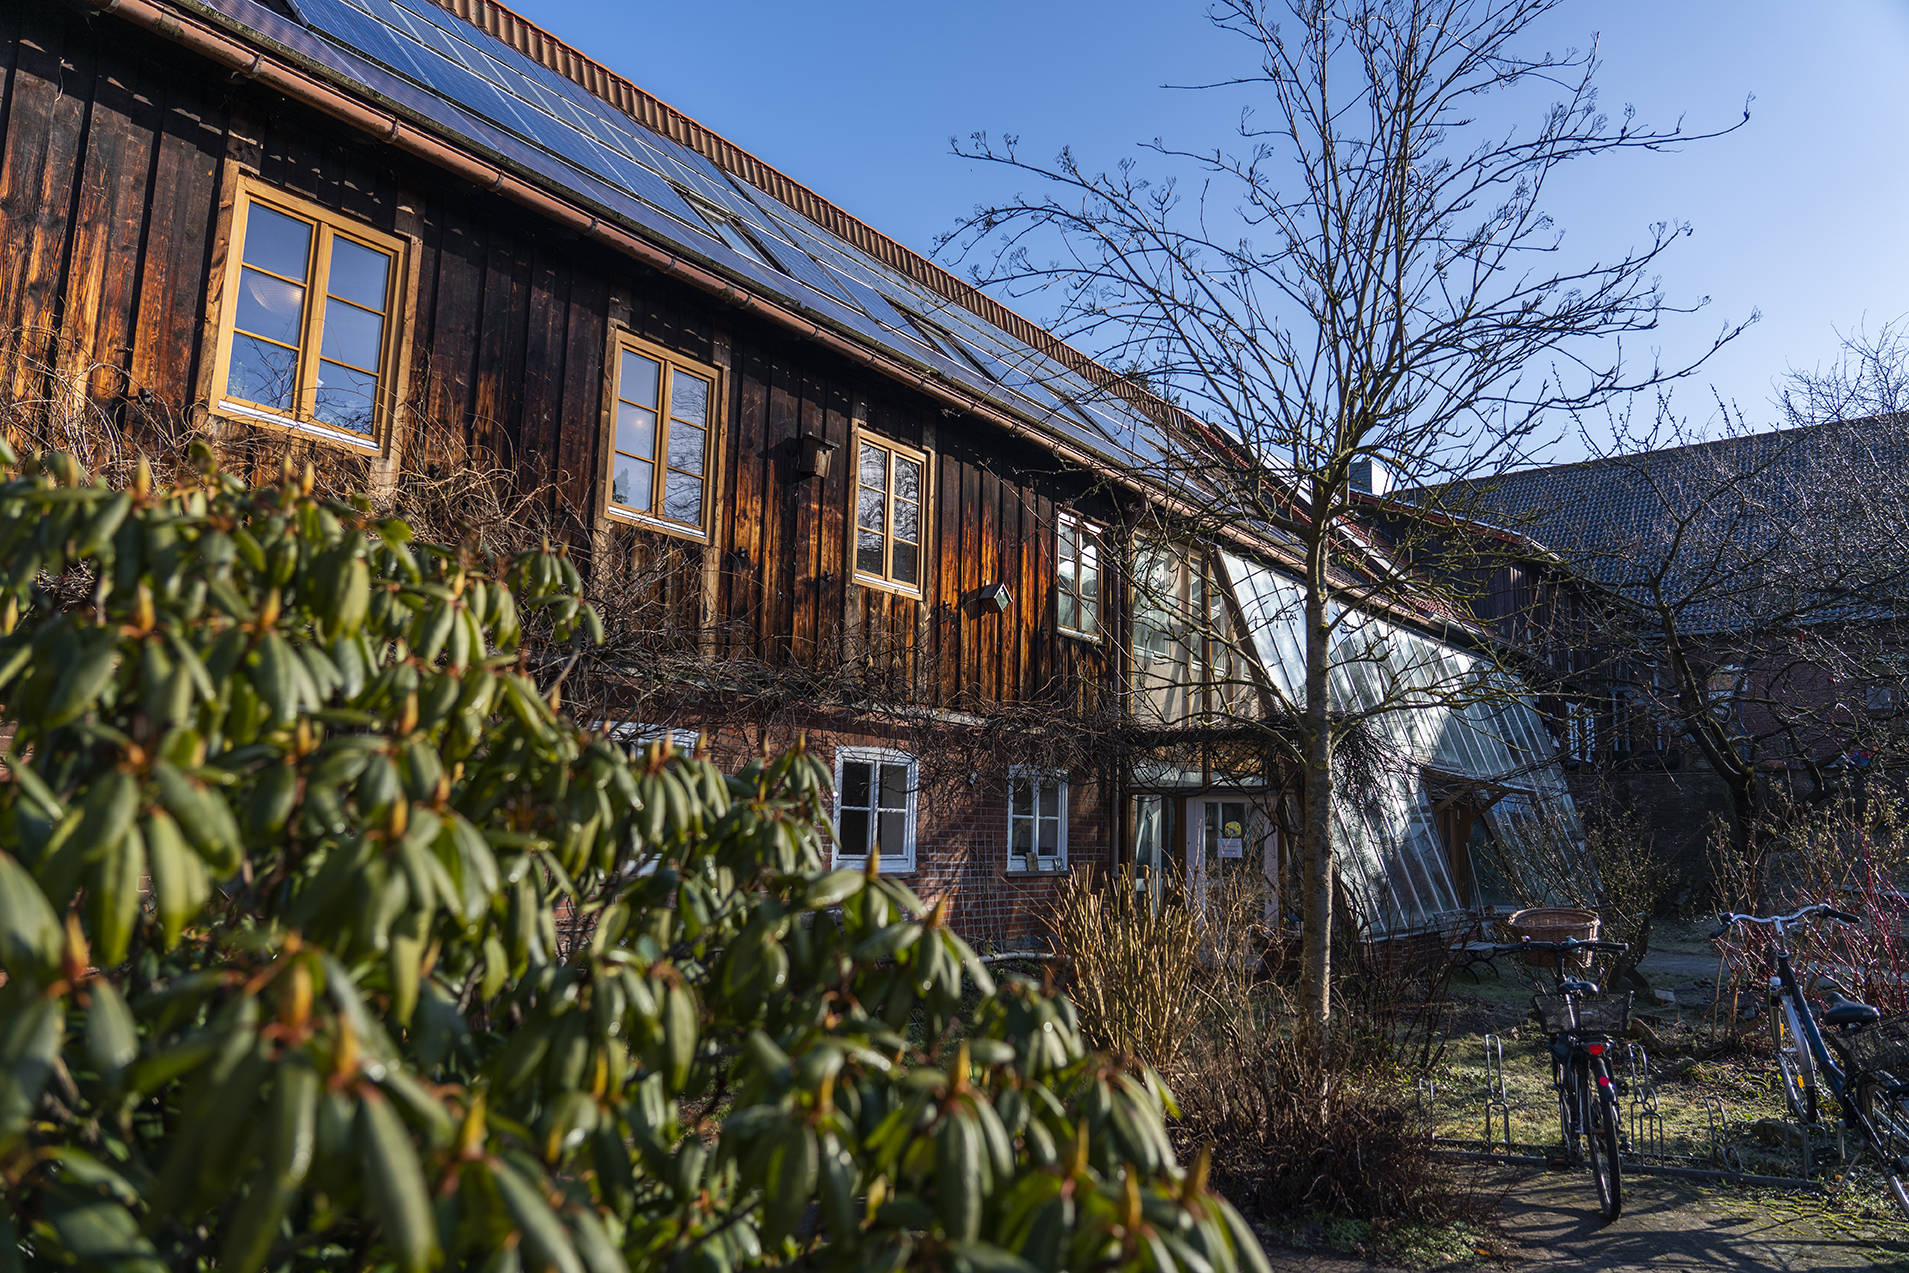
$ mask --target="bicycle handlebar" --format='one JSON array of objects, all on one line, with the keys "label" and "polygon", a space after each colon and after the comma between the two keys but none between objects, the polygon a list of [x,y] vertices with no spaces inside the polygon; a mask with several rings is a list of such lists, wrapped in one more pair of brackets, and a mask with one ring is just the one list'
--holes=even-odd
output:
[{"label": "bicycle handlebar", "polygon": [[1826,903],[1817,903],[1802,907],[1788,916],[1757,916],[1744,913],[1722,913],[1719,917],[1719,926],[1707,936],[1710,941],[1724,936],[1736,923],[1773,924],[1782,927],[1819,914],[1846,924],[1859,925],[1863,922],[1860,916],[1834,908]]}]

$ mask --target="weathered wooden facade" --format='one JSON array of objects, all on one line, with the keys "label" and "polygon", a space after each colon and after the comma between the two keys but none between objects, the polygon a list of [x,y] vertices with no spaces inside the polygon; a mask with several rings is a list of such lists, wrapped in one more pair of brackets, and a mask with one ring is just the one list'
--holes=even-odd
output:
[{"label": "weathered wooden facade", "polygon": [[[135,448],[198,432],[241,446],[253,437],[308,453],[373,487],[501,464],[594,570],[641,577],[642,602],[685,654],[748,665],[755,686],[785,668],[804,686],[859,668],[889,696],[858,717],[823,703],[775,718],[780,737],[711,682],[730,719],[694,692],[676,698],[664,723],[714,727],[716,747],[733,755],[806,729],[820,747],[865,745],[908,756],[925,729],[978,730],[995,710],[1080,707],[1117,668],[1119,607],[1095,593],[1091,631],[1067,632],[1057,613],[1057,529],[1065,516],[1105,526],[1115,510],[1090,498],[1083,447],[1043,436],[1039,416],[1064,409],[1035,385],[1003,405],[1017,352],[1035,380],[1059,373],[1005,331],[994,344],[947,328],[988,319],[956,304],[961,285],[858,225],[854,229],[902,268],[862,261],[861,277],[833,275],[791,224],[800,213],[741,186],[716,205],[717,168],[666,136],[695,126],[649,101],[672,206],[739,240],[780,287],[753,287],[724,238],[668,216],[616,218],[591,174],[485,147],[483,124],[434,121],[418,76],[409,103],[350,58],[345,38],[313,39],[315,13],[248,3],[92,7],[7,0],[1,5],[0,344],[15,401],[77,385]],[[977,936],[1012,942],[1029,933],[1062,864],[1110,859],[1117,821],[1106,775],[1080,774],[1063,791],[1068,824],[1055,851],[1009,857],[1017,812],[1003,763],[940,785],[917,773],[920,825],[892,866],[917,874],[923,892],[961,891],[957,913]],[[332,360],[346,300],[341,247],[324,280],[262,266],[261,226],[287,217],[315,227],[323,242],[388,254],[383,292],[350,313],[362,324],[386,319],[362,413],[326,414],[324,378],[369,361],[325,361],[308,388],[288,369],[283,411],[239,393],[243,347]],[[626,354],[663,366],[678,384],[710,384],[697,516],[675,519],[618,503],[618,414],[641,414],[618,378]],[[879,569],[868,571],[865,462],[879,454],[920,478],[911,509],[891,490]],[[525,48],[547,37],[482,3],[425,14],[499,54],[487,25]],[[306,286],[303,337],[269,345],[258,298]],[[830,319],[856,298],[877,315],[857,326]],[[542,64],[577,57],[549,40]],[[1096,421],[1076,407],[1068,426],[1078,434]],[[1041,844],[1038,807],[1019,819]],[[899,541],[912,510],[917,548]],[[1018,790],[1038,805],[1040,780]]]}]

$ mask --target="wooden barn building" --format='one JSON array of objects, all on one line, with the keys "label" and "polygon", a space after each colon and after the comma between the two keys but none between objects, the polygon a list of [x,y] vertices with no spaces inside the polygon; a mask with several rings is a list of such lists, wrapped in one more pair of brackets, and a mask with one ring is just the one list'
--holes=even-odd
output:
[{"label": "wooden barn building", "polygon": [[[974,939],[1014,948],[1038,937],[1059,878],[1080,865],[1182,859],[1198,873],[1238,858],[1277,884],[1289,869],[1290,783],[1267,762],[1160,744],[1160,730],[1207,718],[1213,657],[1186,618],[1226,593],[1240,673],[1270,703],[1294,689],[1295,593],[1276,546],[1200,546],[1126,570],[1129,535],[1157,495],[1135,480],[1166,448],[1160,405],[991,299],[491,0],[0,0],[0,370],[14,404],[58,386],[132,449],[203,436],[239,455],[301,451],[346,480],[388,496],[508,475],[504,512],[566,538],[605,604],[612,638],[585,709],[626,736],[707,734],[720,760],[804,736],[834,765],[836,855],[909,876],[920,894],[952,897],[955,923]],[[1381,927],[1435,925],[1494,896],[1473,849],[1568,806],[1549,734],[1526,703],[1490,709],[1429,709],[1395,740],[1407,763],[1337,831],[1349,884]],[[1467,675],[1464,651],[1402,623],[1366,625],[1362,639],[1391,641],[1398,666]],[[1349,658],[1339,691],[1357,696],[1370,653]]]}]

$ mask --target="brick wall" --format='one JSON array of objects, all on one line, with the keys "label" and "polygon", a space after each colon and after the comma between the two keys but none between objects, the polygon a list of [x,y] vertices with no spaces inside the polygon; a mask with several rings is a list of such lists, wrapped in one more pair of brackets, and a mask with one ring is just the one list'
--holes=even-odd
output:
[{"label": "brick wall", "polygon": [[[1009,871],[1008,769],[1017,759],[966,745],[960,726],[940,725],[928,731],[815,719],[762,731],[751,725],[722,725],[709,730],[709,745],[716,763],[733,772],[763,745],[777,752],[804,736],[812,753],[832,770],[838,746],[880,747],[913,754],[920,762],[914,871],[898,876],[928,903],[947,897],[952,927],[976,947],[1003,950],[1046,949],[1053,907],[1066,873]],[[1111,866],[1117,830],[1112,783],[1100,774],[1069,774],[1067,849],[1068,872],[1090,866],[1103,872]],[[693,715],[685,714],[665,722],[671,729],[699,730]]]}]

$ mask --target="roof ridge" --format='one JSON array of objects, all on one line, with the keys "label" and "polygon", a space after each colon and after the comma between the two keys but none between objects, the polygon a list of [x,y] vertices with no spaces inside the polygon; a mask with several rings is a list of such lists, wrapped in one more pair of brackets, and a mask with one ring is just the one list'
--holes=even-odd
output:
[{"label": "roof ridge", "polygon": [[564,77],[647,128],[703,156],[720,169],[752,185],[819,226],[951,302],[963,307],[1031,348],[1149,413],[1172,412],[1170,404],[1005,306],[986,293],[881,232],[559,38],[495,0],[429,0],[436,5],[554,73]]}]

